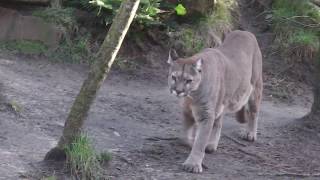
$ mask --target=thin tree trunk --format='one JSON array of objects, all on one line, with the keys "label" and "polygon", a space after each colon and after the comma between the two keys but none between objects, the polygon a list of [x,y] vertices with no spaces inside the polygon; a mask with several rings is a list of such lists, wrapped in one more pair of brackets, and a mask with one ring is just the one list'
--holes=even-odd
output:
[{"label": "thin tree trunk", "polygon": [[90,107],[96,96],[97,92],[104,80],[107,76],[118,52],[120,48],[124,38],[135,15],[139,4],[141,0],[124,0],[121,5],[119,10],[113,21],[113,22],[105,39],[97,54],[95,63],[92,66],[87,78],[84,82],[80,91],[73,105],[65,123],[63,134],[59,141],[57,146],[47,153],[45,160],[61,160],[66,159],[64,149],[67,145],[71,144],[75,137],[76,137],[81,133],[81,129],[84,122],[87,117]]},{"label": "thin tree trunk", "polygon": [[50,3],[52,8],[61,8],[62,7],[61,3],[62,5],[62,0],[51,0]]}]

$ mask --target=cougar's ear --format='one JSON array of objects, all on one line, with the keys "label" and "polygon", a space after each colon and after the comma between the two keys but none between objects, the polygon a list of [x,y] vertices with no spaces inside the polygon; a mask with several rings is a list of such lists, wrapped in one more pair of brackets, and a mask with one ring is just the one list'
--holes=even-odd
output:
[{"label": "cougar's ear", "polygon": [[174,49],[170,49],[169,52],[168,61],[167,62],[168,64],[172,64],[173,62],[179,58],[177,53]]},{"label": "cougar's ear", "polygon": [[202,64],[203,60],[201,58],[197,60],[194,64],[195,69],[199,72],[203,71],[202,70]]}]

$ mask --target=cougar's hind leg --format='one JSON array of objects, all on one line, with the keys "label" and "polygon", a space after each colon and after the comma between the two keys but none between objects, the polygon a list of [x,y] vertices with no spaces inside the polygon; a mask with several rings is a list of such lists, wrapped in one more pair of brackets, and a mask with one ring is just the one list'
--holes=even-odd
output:
[{"label": "cougar's hind leg", "polygon": [[208,153],[212,153],[217,150],[218,145],[220,138],[222,126],[222,114],[221,116],[216,119],[215,119],[212,131],[210,137],[210,138],[206,147],[205,152]]},{"label": "cougar's hind leg", "polygon": [[241,135],[242,138],[249,141],[255,141],[257,138],[258,117],[261,102],[262,92],[262,88],[259,84],[250,96],[247,106],[247,110],[245,114],[246,119],[247,123],[247,127],[246,131],[242,132]]},{"label": "cougar's hind leg", "polygon": [[190,99],[189,98],[185,98],[183,104],[183,121],[184,139],[189,146],[192,147],[194,142],[196,131],[196,125],[194,117],[192,113],[191,104],[192,103]]}]

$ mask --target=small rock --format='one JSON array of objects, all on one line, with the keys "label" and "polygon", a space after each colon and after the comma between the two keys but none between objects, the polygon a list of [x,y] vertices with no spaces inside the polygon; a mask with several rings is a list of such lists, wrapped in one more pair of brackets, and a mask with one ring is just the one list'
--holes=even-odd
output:
[{"label": "small rock", "polygon": [[113,134],[119,137],[122,136],[116,131],[112,132],[115,133]]}]

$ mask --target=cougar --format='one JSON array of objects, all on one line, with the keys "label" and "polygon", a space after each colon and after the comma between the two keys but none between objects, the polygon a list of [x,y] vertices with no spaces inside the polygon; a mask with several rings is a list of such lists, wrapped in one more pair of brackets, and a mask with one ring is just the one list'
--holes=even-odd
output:
[{"label": "cougar", "polygon": [[220,137],[222,125],[222,118],[227,113],[236,113],[236,118],[239,123],[246,123],[247,127],[245,131],[241,133],[241,137],[249,141],[255,141],[257,138],[257,118],[261,101],[263,88],[262,69],[262,55],[257,41],[254,35],[249,32],[236,30],[226,35],[222,44],[216,48],[208,48],[190,57],[180,59],[175,50],[170,48],[168,62],[170,64],[168,81],[170,92],[183,100],[184,131],[186,140],[192,149],[188,157],[182,165],[183,169],[189,172],[198,173],[202,172],[202,162],[206,152],[209,153],[216,151]]}]

